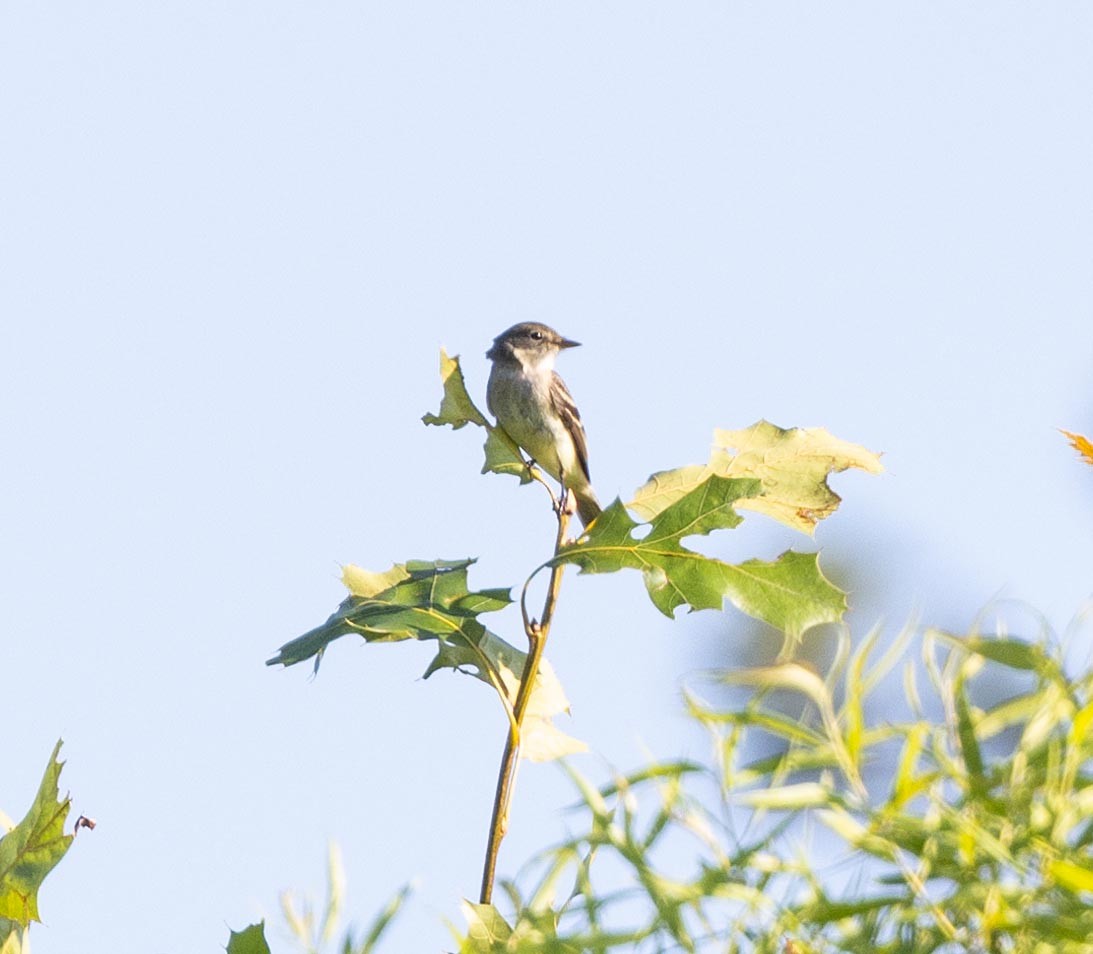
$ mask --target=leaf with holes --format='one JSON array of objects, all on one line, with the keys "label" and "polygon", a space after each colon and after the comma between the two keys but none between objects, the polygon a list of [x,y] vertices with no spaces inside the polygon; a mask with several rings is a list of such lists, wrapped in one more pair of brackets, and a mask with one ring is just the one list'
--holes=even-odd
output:
[{"label": "leaf with holes", "polygon": [[841,500],[826,483],[829,474],[854,468],[877,474],[883,470],[878,455],[852,443],[838,439],[822,428],[803,429],[799,428],[783,429],[764,420],[748,428],[736,431],[716,430],[714,437],[714,448],[707,464],[689,466],[655,474],[638,491],[628,506],[641,517],[648,521],[712,476],[754,478],[762,487],[756,495],[738,500],[739,508],[760,512],[801,532],[811,534],[818,522],[833,513]]},{"label": "leaf with holes", "polygon": [[601,573],[627,569],[641,570],[652,602],[666,615],[672,616],[676,608],[685,605],[693,609],[720,609],[725,599],[747,614],[775,626],[795,641],[811,625],[839,620],[846,609],[845,595],[821,575],[816,555],[787,552],[774,561],[750,560],[733,566],[683,547],[682,539],[738,525],[742,519],[734,508],[739,501],[754,497],[760,490],[759,480],[708,475],[705,480],[655,513],[645,536],[634,536],[640,525],[618,499],[607,508],[580,539],[563,547],[554,561],[577,564],[582,572]]}]

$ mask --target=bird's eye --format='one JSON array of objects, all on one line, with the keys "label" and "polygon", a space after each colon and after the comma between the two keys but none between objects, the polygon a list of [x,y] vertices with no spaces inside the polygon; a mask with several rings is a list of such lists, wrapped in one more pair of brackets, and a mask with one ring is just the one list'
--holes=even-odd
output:
[{"label": "bird's eye", "polygon": [[531,332],[530,335],[534,340],[542,340],[543,336],[542,332],[536,330]]}]

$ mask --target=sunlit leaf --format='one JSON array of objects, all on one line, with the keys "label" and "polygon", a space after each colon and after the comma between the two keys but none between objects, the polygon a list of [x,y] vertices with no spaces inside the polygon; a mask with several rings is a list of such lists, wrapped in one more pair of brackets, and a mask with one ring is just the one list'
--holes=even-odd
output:
[{"label": "sunlit leaf", "polygon": [[0,954],[30,954],[29,936],[27,930],[21,927],[13,921],[6,919],[0,918]]},{"label": "sunlit leaf", "polygon": [[[556,715],[569,712],[569,704],[561,684],[548,660],[543,659],[525,713],[520,735],[520,756],[532,762],[543,762],[586,751],[588,745],[559,730],[551,721]],[[424,674],[426,678],[441,668],[450,668],[473,675],[500,691],[495,679],[504,687],[510,705],[515,703],[521,677],[527,658],[525,654],[487,630],[478,643],[453,642],[441,643],[436,656]]]},{"label": "sunlit leaf", "polygon": [[1074,714],[1068,737],[1069,748],[1074,752],[1076,757],[1080,757],[1084,746],[1088,745],[1093,736],[1090,731],[1093,726],[1093,702],[1090,702]]},{"label": "sunlit leaf", "polygon": [[1041,706],[1042,700],[1038,691],[1015,696],[989,709],[979,718],[976,728],[979,739],[988,739],[1011,727],[1027,724]]},{"label": "sunlit leaf", "polygon": [[717,430],[714,436],[714,447],[708,462],[654,474],[629,503],[630,508],[643,519],[650,520],[712,476],[759,479],[762,490],[739,502],[739,508],[760,512],[802,532],[811,534],[819,521],[834,512],[841,499],[827,485],[827,477],[832,473],[855,467],[873,474],[883,472],[879,456],[859,446],[834,437],[824,429],[785,429],[762,420],[749,428],[737,431]]},{"label": "sunlit leaf", "polygon": [[1060,859],[1050,861],[1048,866],[1051,875],[1057,882],[1072,891],[1093,893],[1093,869]]},{"label": "sunlit leaf", "polygon": [[855,848],[880,858],[889,859],[895,855],[896,847],[892,842],[875,834],[866,826],[841,806],[834,804],[837,800],[833,797],[829,799],[830,807],[816,810],[816,818]]},{"label": "sunlit leaf", "polygon": [[428,425],[449,425],[458,430],[469,423],[487,427],[487,420],[477,408],[468,393],[458,357],[451,357],[441,348],[440,359],[440,370],[443,386],[443,395],[438,414],[427,413],[422,417],[423,422]]},{"label": "sunlit leaf", "polygon": [[508,589],[494,589],[472,592],[467,587],[467,570],[475,560],[466,559],[453,561],[413,561],[396,565],[379,574],[351,566],[344,569],[343,578],[351,594],[322,625],[285,644],[266,664],[290,666],[314,657],[316,669],[330,643],[344,635],[357,635],[369,642],[387,642],[411,639],[436,639],[474,647],[485,638],[486,630],[477,615],[503,608],[512,601]]},{"label": "sunlit leaf", "polygon": [[818,808],[830,805],[833,800],[833,794],[829,788],[818,783],[807,782],[752,790],[735,794],[733,799],[753,807],[774,810],[794,810],[808,808]]},{"label": "sunlit leaf", "polygon": [[947,805],[942,807],[942,811],[959,836],[961,845],[965,852],[963,862],[973,869],[983,855],[1001,864],[1010,865],[1014,864],[1014,858],[1009,848],[996,834],[980,823],[972,812],[954,809]]},{"label": "sunlit leaf", "polygon": [[788,662],[776,665],[735,670],[727,670],[720,674],[721,681],[731,685],[749,685],[764,689],[783,689],[804,693],[821,711],[828,710],[833,706],[829,688],[816,671],[809,666],[798,662]]},{"label": "sunlit leaf", "polygon": [[675,609],[686,604],[693,610],[721,608],[725,599],[747,614],[771,624],[794,639],[815,623],[838,621],[846,608],[845,595],[822,576],[815,554],[785,553],[774,562],[751,560],[733,566],[683,547],[682,539],[736,526],[741,519],[734,509],[736,502],[758,491],[757,481],[709,476],[706,480],[658,512],[650,522],[646,534],[634,534],[640,527],[619,499],[609,505],[583,537],[563,547],[555,561],[576,563],[582,572],[605,573],[627,568],[641,570],[652,602],[666,615],[672,616]]},{"label": "sunlit leaf", "polygon": [[1062,686],[1056,683],[1048,683],[1041,690],[1036,711],[1023,730],[1020,742],[1021,749],[1027,753],[1034,753],[1044,742],[1047,738],[1059,730],[1071,717],[1074,711],[1073,701]]},{"label": "sunlit leaf", "polygon": [[64,763],[57,761],[62,742],[58,742],[53,751],[31,808],[23,819],[0,839],[0,918],[7,918],[23,929],[33,921],[39,921],[38,892],[44,879],[66,853],[74,837],[63,833],[70,806],[70,798],[59,798],[59,777]]},{"label": "sunlit leaf", "polygon": [[515,441],[501,428],[487,425],[487,436],[484,446],[484,461],[481,473],[499,473],[518,477],[522,483],[530,483],[532,471]]},{"label": "sunlit leaf", "polygon": [[865,694],[865,663],[879,635],[879,630],[874,630],[855,652],[846,675],[846,687],[844,703],[842,709],[845,727],[845,747],[854,767],[861,769],[859,761],[865,728],[864,698]]},{"label": "sunlit leaf", "polygon": [[476,406],[468,393],[458,357],[451,357],[442,348],[440,359],[440,370],[443,386],[443,395],[440,407],[437,414],[427,413],[421,419],[427,425],[447,425],[457,430],[469,423],[482,427],[488,432],[484,446],[485,460],[482,473],[493,472],[517,476],[524,484],[532,479],[530,471],[518,446],[504,430],[490,423],[484,414]]},{"label": "sunlit leaf", "polygon": [[[314,657],[316,670],[330,642],[347,635],[356,635],[368,642],[389,642],[411,639],[436,641],[436,654],[424,673],[426,678],[443,668],[467,673],[489,684],[511,704],[514,700],[527,655],[488,630],[478,619],[480,615],[501,610],[512,602],[509,589],[468,590],[467,571],[474,560],[412,561],[378,573],[348,565],[342,575],[350,595],[324,624],[285,644],[267,664],[290,666]],[[543,761],[586,750],[586,745],[555,728],[550,719],[569,708],[564,692],[548,663],[541,665],[521,731],[521,755],[531,761]]]},{"label": "sunlit leaf", "polygon": [[928,733],[928,726],[924,724],[915,724],[908,729],[893,782],[891,800],[894,806],[899,807],[908,799],[918,793],[919,789],[918,765]]},{"label": "sunlit leaf", "polygon": [[[711,706],[689,690],[685,690],[684,697],[689,714],[707,724],[727,723],[738,726],[758,728],[791,742],[802,743],[809,746],[823,744],[824,736],[808,726],[777,712],[768,711],[758,708],[748,708],[740,710],[726,710]],[[756,684],[745,679],[742,684]]]},{"label": "sunlit leaf", "polygon": [[351,595],[361,599],[370,599],[409,579],[410,573],[404,564],[396,564],[386,571],[374,572],[351,564],[343,567],[342,581]]},{"label": "sunlit leaf", "polygon": [[480,904],[464,901],[462,907],[467,923],[467,933],[459,954],[475,954],[503,950],[502,946],[512,935],[512,928],[496,908],[491,904]]}]

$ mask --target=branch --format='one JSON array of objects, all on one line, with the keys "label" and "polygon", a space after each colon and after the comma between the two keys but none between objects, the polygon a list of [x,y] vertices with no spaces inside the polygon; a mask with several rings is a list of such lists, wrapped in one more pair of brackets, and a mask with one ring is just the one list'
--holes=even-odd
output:
[{"label": "branch", "polygon": [[[501,842],[507,831],[508,813],[519,758],[520,732],[537,677],[558,598],[564,566],[559,563],[552,566],[542,613],[540,620],[531,619],[526,608],[527,589],[538,570],[525,582],[521,598],[521,608],[529,649],[513,707],[513,716],[500,765],[489,834],[479,902],[488,905],[491,901],[497,860]],[[567,504],[569,495],[564,491],[555,508],[558,518],[558,528],[555,546],[555,557],[563,545],[570,515]]]}]

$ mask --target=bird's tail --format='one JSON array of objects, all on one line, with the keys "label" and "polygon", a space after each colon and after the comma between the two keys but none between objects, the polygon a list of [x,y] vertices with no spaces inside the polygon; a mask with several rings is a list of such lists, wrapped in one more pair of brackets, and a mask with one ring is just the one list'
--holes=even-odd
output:
[{"label": "bird's tail", "polygon": [[577,506],[577,512],[582,525],[586,527],[601,513],[602,509],[590,487],[579,490],[573,490]]}]

